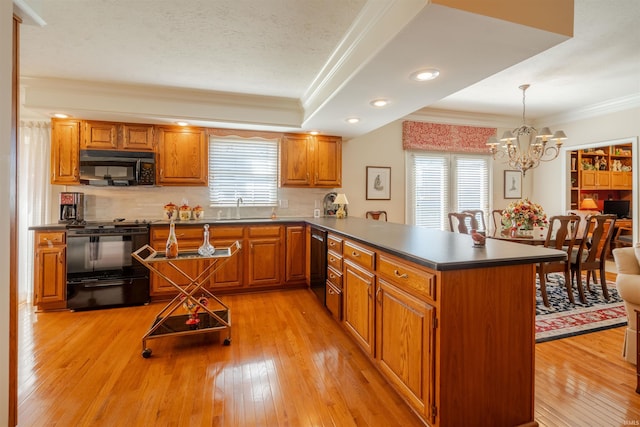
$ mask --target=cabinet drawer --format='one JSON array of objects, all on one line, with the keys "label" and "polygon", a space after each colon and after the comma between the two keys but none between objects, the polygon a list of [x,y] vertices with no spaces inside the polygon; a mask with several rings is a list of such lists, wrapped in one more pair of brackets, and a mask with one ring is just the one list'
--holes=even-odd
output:
[{"label": "cabinet drawer", "polygon": [[264,226],[260,227],[248,227],[248,234],[250,238],[257,237],[280,237],[281,227],[279,226]]},{"label": "cabinet drawer", "polygon": [[327,256],[327,264],[332,267],[336,270],[340,272],[342,271],[342,256],[338,255],[331,251],[328,251]]},{"label": "cabinet drawer", "polygon": [[66,232],[38,232],[36,236],[37,242],[35,243],[39,246],[47,246],[51,244],[64,244],[65,240]]},{"label": "cabinet drawer", "polygon": [[435,290],[436,279],[435,275],[429,272],[413,266],[396,258],[392,258],[386,255],[379,254],[377,269],[378,274],[384,277],[403,288],[409,292],[416,293],[426,296],[434,300],[436,299]]},{"label": "cabinet drawer", "polygon": [[244,231],[243,227],[219,227],[214,225],[209,228],[211,238],[217,238],[215,239],[224,238],[229,238],[238,240],[243,238],[243,231]]},{"label": "cabinet drawer", "polygon": [[330,267],[328,267],[327,270],[327,281],[331,282],[335,287],[339,289],[343,289],[342,280],[342,273],[337,271]]},{"label": "cabinet drawer", "polygon": [[[203,237],[204,227],[198,227],[188,226],[190,227],[179,226],[176,224],[175,230],[178,241],[180,244],[180,240],[198,240],[202,241]],[[166,241],[168,237],[169,233],[169,225],[162,227],[152,227],[151,232],[151,241]]]},{"label": "cabinet drawer", "polygon": [[358,264],[370,270],[373,270],[375,266],[375,253],[356,244],[350,241],[344,241],[343,246],[343,254],[345,258],[349,259]]},{"label": "cabinet drawer", "polygon": [[327,282],[326,289],[326,306],[336,320],[341,321],[342,319],[342,291],[333,286],[331,283]]},{"label": "cabinet drawer", "polygon": [[342,239],[337,236],[332,234],[328,234],[327,239],[327,245],[328,249],[335,252],[336,253],[341,255],[343,252],[342,241],[343,243]]}]

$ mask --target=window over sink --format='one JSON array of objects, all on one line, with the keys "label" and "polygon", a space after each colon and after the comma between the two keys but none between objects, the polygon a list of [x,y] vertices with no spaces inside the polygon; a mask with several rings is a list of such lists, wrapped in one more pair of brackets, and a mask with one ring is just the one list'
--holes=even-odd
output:
[{"label": "window over sink", "polygon": [[277,205],[278,161],[278,139],[245,138],[235,137],[211,137],[209,151],[209,200],[211,206],[220,207],[235,207],[240,199],[243,206],[249,206],[260,207]]}]

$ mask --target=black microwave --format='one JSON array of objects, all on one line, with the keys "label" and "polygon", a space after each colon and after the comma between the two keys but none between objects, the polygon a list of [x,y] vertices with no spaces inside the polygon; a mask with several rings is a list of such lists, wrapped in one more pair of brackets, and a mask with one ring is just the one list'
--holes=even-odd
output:
[{"label": "black microwave", "polygon": [[107,150],[80,150],[80,183],[85,185],[112,186],[155,185],[155,153],[151,152],[117,151]]}]

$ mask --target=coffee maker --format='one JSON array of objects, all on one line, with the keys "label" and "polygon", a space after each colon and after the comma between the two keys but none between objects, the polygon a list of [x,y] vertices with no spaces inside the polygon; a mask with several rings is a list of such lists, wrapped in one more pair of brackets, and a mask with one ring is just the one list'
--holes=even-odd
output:
[{"label": "coffee maker", "polygon": [[59,223],[73,224],[82,222],[84,219],[84,194],[79,192],[61,192],[59,196],[60,206],[60,210]]}]

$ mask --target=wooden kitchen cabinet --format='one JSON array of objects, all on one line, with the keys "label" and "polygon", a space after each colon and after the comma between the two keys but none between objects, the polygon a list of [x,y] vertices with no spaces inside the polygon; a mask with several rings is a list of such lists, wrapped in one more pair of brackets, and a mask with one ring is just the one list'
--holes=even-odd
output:
[{"label": "wooden kitchen cabinet", "polygon": [[66,308],[66,231],[35,231],[35,238],[34,288],[34,303],[38,310],[53,310]]},{"label": "wooden kitchen cabinet", "polygon": [[305,227],[301,225],[299,226],[287,226],[285,232],[285,249],[286,253],[285,258],[285,284],[300,283],[305,281],[306,253],[306,248]]},{"label": "wooden kitchen cabinet", "polygon": [[609,171],[583,170],[581,174],[581,186],[583,190],[588,190],[609,189],[611,184],[611,176]]},{"label": "wooden kitchen cabinet", "polygon": [[[243,274],[244,262],[243,264],[244,253],[242,247],[235,257],[230,259],[215,272],[209,285],[209,289],[215,292],[221,290],[237,289],[243,287]],[[215,247],[230,247],[234,242],[238,241],[242,244],[245,229],[241,226],[226,227],[213,226],[209,228],[210,236],[210,243]]]},{"label": "wooden kitchen cabinet", "polygon": [[374,303],[375,283],[374,265],[375,253],[352,242],[345,240],[343,244],[343,275],[342,279],[343,291],[343,319],[345,327],[352,335],[360,346],[370,355],[374,356],[375,318],[375,307]]},{"label": "wooden kitchen cabinet", "polygon": [[161,185],[206,186],[208,182],[208,142],[206,130],[201,128],[158,126],[156,130],[158,151],[157,156],[157,178],[156,182]]},{"label": "wooden kitchen cabinet", "polygon": [[52,119],[51,124],[51,184],[65,185],[80,184],[79,169],[79,147],[81,132],[81,121],[73,119]]},{"label": "wooden kitchen cabinet", "polygon": [[281,140],[281,172],[280,176],[281,186],[290,187],[325,187],[330,188],[341,187],[342,169],[342,138],[332,136],[315,136],[296,134],[287,134]]},{"label": "wooden kitchen cabinet", "polygon": [[430,302],[435,295],[435,276],[427,270],[417,268],[393,257],[379,253],[377,268],[378,276],[378,287],[376,293],[376,360],[381,370],[417,412],[425,419],[433,419],[432,409],[434,390],[433,374],[435,361],[434,355],[436,314],[434,306]]},{"label": "wooden kitchen cabinet", "polygon": [[248,269],[247,274],[247,286],[251,287],[262,286],[279,286],[282,278],[281,270],[282,272],[283,257],[281,252],[282,230],[282,226],[252,226],[247,228],[247,254],[248,260],[247,265]]},{"label": "wooden kitchen cabinet", "polygon": [[81,149],[113,150],[136,151],[154,151],[153,129],[153,125],[94,121],[83,121],[83,137],[81,141]]}]

